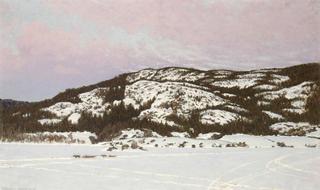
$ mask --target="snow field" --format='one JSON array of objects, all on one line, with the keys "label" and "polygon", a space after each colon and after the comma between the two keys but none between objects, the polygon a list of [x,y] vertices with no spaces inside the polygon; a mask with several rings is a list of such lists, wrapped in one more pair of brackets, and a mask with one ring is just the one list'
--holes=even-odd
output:
[{"label": "snow field", "polygon": [[[44,145],[22,144],[0,144],[0,187],[15,189],[59,189],[63,190],[76,189],[104,189],[119,190],[130,189],[135,190],[152,189],[159,190],[163,189],[182,190],[219,190],[223,189],[230,190],[289,190],[294,189],[317,190],[320,184],[320,152],[316,149],[269,148],[265,149],[232,148],[196,149],[171,149],[161,148],[144,151],[123,151],[108,153],[103,145]],[[97,155],[97,158],[73,158],[77,155]],[[99,155],[106,155],[105,158]]]}]

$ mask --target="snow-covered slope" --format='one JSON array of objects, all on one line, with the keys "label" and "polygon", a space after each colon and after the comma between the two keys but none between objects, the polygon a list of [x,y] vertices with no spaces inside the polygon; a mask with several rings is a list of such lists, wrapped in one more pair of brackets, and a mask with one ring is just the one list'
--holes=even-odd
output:
[{"label": "snow-covered slope", "polygon": [[42,124],[52,124],[57,123],[63,119],[66,118],[73,124],[77,124],[80,118],[83,111],[88,112],[95,116],[102,116],[107,109],[110,105],[109,103],[104,103],[102,97],[98,94],[103,93],[104,93],[110,89],[106,88],[98,88],[91,91],[77,95],[82,101],[79,103],[63,102],[59,102],[49,107],[41,109],[44,111],[47,111],[55,115],[58,118],[50,119],[45,119],[37,120]]},{"label": "snow-covered slope", "polygon": [[307,81],[309,82],[304,82],[300,84],[279,90],[275,91],[269,91],[256,94],[256,96],[260,98],[264,101],[267,102],[271,102],[280,98],[284,98],[290,101],[291,103],[291,107],[289,108],[284,109],[284,111],[302,114],[307,110],[305,109],[307,98],[308,98],[311,92],[312,87],[314,84],[314,82],[311,82]]},{"label": "snow-covered slope", "polygon": [[209,109],[211,110],[206,110],[202,112],[201,113],[200,117],[201,123],[206,124],[217,124],[224,125],[236,120],[241,117],[238,114],[227,111],[221,110],[213,110]]},{"label": "snow-covered slope", "polygon": [[202,110],[210,107],[224,104],[228,101],[220,97],[209,91],[207,88],[198,86],[192,84],[177,82],[159,82],[142,80],[134,83],[134,84],[126,86],[125,95],[125,99],[123,100],[126,104],[130,104],[137,108],[153,100],[150,108],[142,111],[139,117],[142,118],[147,118],[153,121],[158,122],[168,123],[170,126],[175,124],[166,120],[167,117],[173,114],[177,114],[177,116],[188,117],[193,110]]},{"label": "snow-covered slope", "polygon": [[[43,126],[50,126],[70,124],[74,126],[81,125],[83,113],[89,114],[94,118],[104,118],[98,122],[103,127],[110,123],[101,123],[108,121],[109,114],[116,110],[115,114],[122,115],[129,115],[125,109],[132,107],[137,111],[128,116],[133,120],[141,120],[181,129],[185,127],[186,122],[197,126],[187,126],[192,128],[204,126],[206,132],[217,130],[223,131],[231,125],[236,130],[237,123],[242,122],[237,126],[243,127],[242,131],[229,131],[228,133],[239,132],[252,132],[254,127],[267,127],[271,130],[281,132],[277,126],[285,125],[279,122],[289,122],[296,123],[299,127],[301,122],[308,123],[311,117],[317,117],[312,113],[308,112],[308,100],[315,94],[320,82],[316,75],[311,73],[307,76],[298,74],[303,73],[303,69],[309,70],[320,67],[312,64],[292,68],[278,69],[269,69],[239,72],[226,70],[218,70],[204,71],[186,68],[179,68],[173,67],[158,69],[145,69],[137,72],[125,74],[114,79],[86,87],[70,90],[63,93],[57,98],[43,104],[39,103],[36,109],[12,112],[13,117],[27,116],[25,120],[31,118]],[[314,97],[312,105],[320,104]],[[118,119],[114,115],[111,120]],[[112,123],[126,121],[117,120]],[[320,127],[315,124],[311,126]]]}]

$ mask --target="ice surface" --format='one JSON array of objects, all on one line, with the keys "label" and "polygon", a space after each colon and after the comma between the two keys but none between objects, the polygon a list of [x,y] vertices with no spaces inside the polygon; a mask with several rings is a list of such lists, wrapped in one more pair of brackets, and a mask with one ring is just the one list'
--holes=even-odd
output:
[{"label": "ice surface", "polygon": [[[185,148],[175,149],[159,148],[146,151],[131,151],[107,152],[104,146],[98,145],[44,145],[22,144],[0,144],[0,189],[27,189],[68,190],[72,189],[83,190],[89,189],[136,190],[152,189],[157,190],[165,189],[176,190],[289,190],[297,189],[310,190],[317,190],[320,185],[320,150],[315,148],[304,148],[300,149],[290,148],[211,148],[197,149]],[[72,158],[75,154],[84,155],[97,155],[97,158]],[[102,153],[107,157],[101,157]]]}]

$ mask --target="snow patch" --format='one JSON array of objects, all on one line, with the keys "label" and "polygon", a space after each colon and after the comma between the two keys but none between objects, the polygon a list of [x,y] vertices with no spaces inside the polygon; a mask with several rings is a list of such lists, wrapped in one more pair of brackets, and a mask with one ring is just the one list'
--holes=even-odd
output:
[{"label": "snow patch", "polygon": [[256,85],[258,83],[259,79],[255,78],[250,79],[248,78],[242,78],[238,79],[226,80],[217,81],[210,84],[213,86],[225,88],[233,88],[246,89]]},{"label": "snow patch", "polygon": [[228,93],[223,93],[222,95],[226,97],[237,97],[237,95]]},{"label": "snow patch", "polygon": [[289,100],[298,99],[306,99],[310,93],[311,89],[311,86],[315,83],[311,82],[303,82],[301,84],[287,88],[282,89],[277,91],[263,92],[256,95],[257,97],[261,97],[265,100],[271,101],[281,97],[282,96]]},{"label": "snow patch", "polygon": [[171,132],[172,137],[188,138],[190,138],[190,135],[186,132]]},{"label": "snow patch", "polygon": [[142,70],[138,72],[130,74],[131,75],[128,75],[126,80],[131,83],[142,79],[150,79],[154,76],[157,71],[152,69],[144,69],[146,70]]},{"label": "snow patch", "polygon": [[288,81],[289,79],[290,81],[290,77],[282,75],[275,74],[271,74],[272,79],[269,81],[274,83],[277,84],[281,84]]},{"label": "snow patch", "polygon": [[307,133],[306,136],[314,138],[319,138],[320,140],[320,128],[317,128],[315,131]]},{"label": "snow patch", "polygon": [[222,110],[214,110],[210,109],[208,110],[202,111],[200,114],[200,122],[203,124],[211,125],[216,124],[222,125],[222,126],[237,120],[237,119],[241,118],[241,116],[235,113],[230,112]]},{"label": "snow patch", "polygon": [[54,118],[52,119],[41,119],[37,121],[42,125],[53,125],[61,122],[63,120]]},{"label": "snow patch", "polygon": [[270,129],[277,131],[281,134],[289,134],[287,133],[291,131],[289,130],[302,130],[306,132],[309,132],[314,131],[317,126],[313,125],[309,124],[311,123],[303,122],[296,123],[292,122],[279,122],[281,123],[276,123],[270,126]]},{"label": "snow patch", "polygon": [[266,114],[272,119],[282,120],[285,119],[282,115],[272,112],[268,111],[261,111]]},{"label": "snow patch", "polygon": [[204,140],[212,140],[219,139],[221,136],[221,134],[217,132],[212,132],[203,134],[202,133],[198,134],[197,138],[195,139]]},{"label": "snow patch", "polygon": [[248,113],[249,111],[248,110],[237,105],[226,105],[223,107],[228,108],[236,112],[241,113]]},{"label": "snow patch", "polygon": [[65,117],[76,111],[76,110],[80,108],[74,104],[70,102],[59,102],[47,108],[43,108],[44,111],[46,111],[50,112],[54,114],[58,117]]},{"label": "snow patch", "polygon": [[273,85],[266,84],[262,84],[262,85],[255,86],[254,89],[259,90],[274,90],[278,88],[277,86]]},{"label": "snow patch", "polygon": [[[68,117],[68,121],[69,120],[75,124],[76,124],[80,113],[84,111],[96,116],[103,116],[103,115],[105,111],[110,105],[110,103],[107,103],[103,104],[103,98],[99,95],[109,89],[107,88],[98,88],[91,91],[83,93],[78,95],[82,102],[78,103],[64,102],[59,102],[51,106],[46,108],[42,108],[43,111],[47,111],[54,114],[61,119]],[[69,116],[74,115],[71,117]]]},{"label": "snow patch", "polygon": [[155,132],[151,131],[148,130],[144,131],[137,129],[125,129],[127,130],[122,130],[120,135],[119,136],[115,138],[115,140],[130,139],[140,138],[149,137],[153,137],[158,138],[162,137],[162,136]]},{"label": "snow patch", "polygon": [[68,121],[72,122],[70,123],[73,124],[78,124],[78,122],[81,116],[82,115],[78,113],[74,113],[72,114],[68,117]]}]

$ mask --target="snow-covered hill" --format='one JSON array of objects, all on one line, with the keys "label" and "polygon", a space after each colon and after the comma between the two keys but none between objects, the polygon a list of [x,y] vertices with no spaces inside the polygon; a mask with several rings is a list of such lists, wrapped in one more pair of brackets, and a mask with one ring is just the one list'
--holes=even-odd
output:
[{"label": "snow-covered hill", "polygon": [[[170,131],[174,130],[188,133],[213,132],[232,133],[237,132],[258,134],[277,132],[288,135],[302,135],[319,129],[319,113],[314,107],[320,106],[319,93],[319,77],[316,73],[320,71],[320,64],[308,64],[289,68],[279,69],[268,69],[240,72],[225,70],[218,70],[204,71],[186,68],[178,68],[148,69],[122,75],[114,79],[78,89],[70,89],[60,94],[52,99],[8,110],[6,116],[8,123],[21,120],[25,128],[31,128],[36,125],[38,131],[43,125],[43,128],[59,129],[65,131],[74,131],[81,127],[90,128],[86,122],[91,116],[92,126],[102,128],[122,122],[143,121],[151,124],[141,127],[152,128],[153,124],[162,126]],[[311,74],[303,72],[312,70]]]}]

